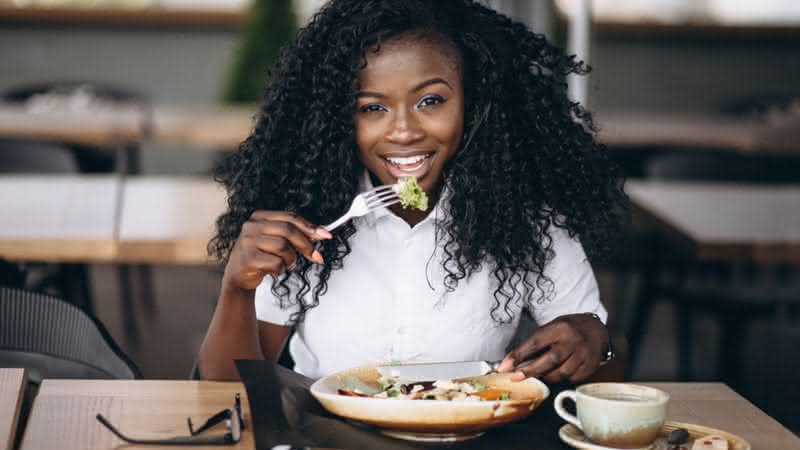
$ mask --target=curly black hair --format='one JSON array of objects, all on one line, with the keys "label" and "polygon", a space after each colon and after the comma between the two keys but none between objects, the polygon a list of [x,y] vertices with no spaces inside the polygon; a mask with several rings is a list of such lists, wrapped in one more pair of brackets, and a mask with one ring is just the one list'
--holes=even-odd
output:
[{"label": "curly black hair", "polygon": [[[354,126],[359,70],[364,64],[366,52],[403,33],[428,30],[440,35],[459,52],[465,99],[464,133],[459,150],[443,170],[448,216],[437,224],[437,239],[444,253],[445,287],[452,292],[461,280],[486,267],[498,281],[490,316],[499,324],[513,320],[513,305],[523,300],[530,307],[551,297],[552,283],[542,272],[553,253],[552,226],[567,230],[570,236],[579,237],[590,255],[608,251],[608,238],[616,228],[621,185],[601,145],[593,143],[591,115],[566,95],[565,75],[586,73],[589,68],[522,25],[473,0],[330,0],[285,48],[270,72],[263,101],[251,135],[217,169],[214,176],[228,191],[228,210],[217,221],[217,231],[209,246],[209,253],[226,262],[242,226],[256,209],[292,211],[315,223],[329,223],[345,211],[356,193],[363,168],[358,156]],[[313,264],[300,257],[296,269],[277,278],[271,287],[283,308],[296,307],[292,320],[297,324],[325,293],[328,279],[350,251],[349,239],[357,230],[351,222],[331,240],[320,242],[327,263],[318,270],[316,286],[309,282]]]}]

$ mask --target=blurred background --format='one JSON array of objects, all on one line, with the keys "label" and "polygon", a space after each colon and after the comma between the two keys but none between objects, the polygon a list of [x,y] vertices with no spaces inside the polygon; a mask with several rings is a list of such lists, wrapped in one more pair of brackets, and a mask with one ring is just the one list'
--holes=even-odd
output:
[{"label": "blurred background", "polygon": [[[57,295],[96,317],[147,378],[187,378],[215,305],[222,270],[206,258],[203,247],[225,199],[210,179],[211,169],[247,135],[267,69],[279,49],[323,2],[313,0],[0,0],[0,218],[0,284]],[[800,2],[792,0],[494,0],[487,3],[533,28],[594,67],[590,76],[570,81],[570,94],[593,111],[598,135],[629,181],[625,187],[630,199],[617,252],[609,258],[593,261],[613,326],[625,348],[628,376],[632,380],[702,380],[726,382],[793,431],[800,431],[800,414],[791,406],[800,400],[795,374],[800,370],[800,60]]]}]

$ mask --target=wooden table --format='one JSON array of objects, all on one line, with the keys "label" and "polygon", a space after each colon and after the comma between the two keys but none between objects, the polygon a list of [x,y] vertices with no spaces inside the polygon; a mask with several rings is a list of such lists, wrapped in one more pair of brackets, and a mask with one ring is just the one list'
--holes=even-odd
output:
[{"label": "wooden table", "polygon": [[0,368],[0,449],[11,449],[15,438],[17,423],[23,396],[25,383],[25,376],[24,369]]},{"label": "wooden table", "polygon": [[156,106],[153,110],[149,128],[148,140],[157,144],[182,149],[207,150],[237,150],[240,143],[249,135],[253,125],[253,118],[258,109],[258,105],[237,106],[186,105],[182,106],[175,105],[171,106]]},{"label": "wooden table", "polygon": [[116,256],[115,231],[120,179],[115,176],[25,176],[21,175],[5,176],[0,177],[0,209],[2,216],[0,223],[0,258],[15,261],[82,262],[112,262]]},{"label": "wooden table", "polygon": [[210,260],[206,252],[206,246],[214,230],[215,220],[225,209],[226,194],[215,181],[186,178],[162,177],[132,177],[125,181],[120,219],[119,248],[116,260],[120,262],[184,264],[207,264]]},{"label": "wooden table", "polygon": [[635,208],[643,214],[650,225],[664,233],[699,261],[750,261],[758,263],[800,263],[800,185],[780,186],[710,183],[629,181],[624,188]]},{"label": "wooden table", "polygon": [[33,112],[21,104],[0,103],[0,137],[53,141],[70,144],[80,144],[100,148],[112,148],[139,143],[143,138],[143,132],[145,116],[141,109],[135,106],[117,105],[106,107],[73,111],[59,110]]},{"label": "wooden table", "polygon": [[615,149],[661,147],[731,151],[745,153],[789,154],[800,154],[800,117],[784,117],[769,123],[748,118],[738,118],[715,116],[639,113],[641,114],[600,114],[596,119],[600,129],[596,140]]},{"label": "wooden table", "polygon": [[0,222],[0,258],[12,261],[111,263],[205,264],[211,262],[206,252],[206,246],[213,232],[216,218],[225,210],[226,193],[212,180],[169,177],[65,176],[14,176],[0,176],[0,193],[0,208],[4,217]]},{"label": "wooden table", "polygon": [[[192,417],[194,423],[199,424],[220,410],[233,406],[235,393],[242,393],[242,407],[246,422],[250,423],[249,408],[244,387],[238,383],[221,383],[202,381],[104,381],[74,380],[45,380],[35,400],[22,443],[21,449],[82,449],[113,449],[124,443],[103,427],[94,417],[100,412],[124,433],[143,438],[155,438],[188,435],[186,417]],[[202,447],[211,449],[226,448],[253,449],[254,445],[252,430],[247,427],[238,446],[232,447]],[[125,448],[157,449],[162,447],[150,446],[126,446]],[[174,450],[175,446],[162,448]]]},{"label": "wooden table", "polygon": [[[239,383],[220,383],[201,381],[113,381],[45,380],[35,401],[22,444],[22,450],[47,448],[72,449],[106,449],[113,448],[122,443],[94,419],[95,414],[102,413],[125,432],[133,435],[151,438],[162,438],[186,433],[186,417],[203,418],[232,405],[235,392],[242,392],[245,420],[249,422],[249,408],[243,386]],[[661,383],[652,385],[671,393],[670,419],[701,424],[730,431],[748,440],[755,450],[800,450],[800,440],[774,420],[723,384],[713,383]],[[236,448],[254,448],[252,429],[248,427],[243,434],[242,440]]]},{"label": "wooden table", "polygon": [[643,383],[663,390],[669,393],[671,397],[668,415],[669,420],[705,425],[734,433],[749,441],[754,450],[800,450],[800,439],[772,418],[723,383]]}]

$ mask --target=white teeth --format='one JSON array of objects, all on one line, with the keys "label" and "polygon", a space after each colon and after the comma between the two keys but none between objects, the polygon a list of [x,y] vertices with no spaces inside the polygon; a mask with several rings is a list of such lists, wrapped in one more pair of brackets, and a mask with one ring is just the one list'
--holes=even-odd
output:
[{"label": "white teeth", "polygon": [[431,155],[416,155],[418,156],[406,157],[387,157],[386,159],[390,162],[397,165],[405,165],[414,164],[425,159]]}]

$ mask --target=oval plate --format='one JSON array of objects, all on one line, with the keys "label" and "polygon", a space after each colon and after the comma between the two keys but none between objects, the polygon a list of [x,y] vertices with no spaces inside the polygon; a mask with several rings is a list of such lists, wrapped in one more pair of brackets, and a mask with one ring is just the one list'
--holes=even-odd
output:
[{"label": "oval plate", "polygon": [[324,377],[312,384],[310,391],[326,410],[336,415],[375,426],[387,435],[398,438],[429,442],[448,442],[464,440],[478,436],[490,428],[522,419],[531,414],[550,394],[549,388],[538,379],[530,378],[520,382],[512,382],[509,374],[493,374],[465,379],[483,384],[487,386],[511,391],[511,400],[483,401],[433,401],[386,399],[337,395],[337,389],[353,390],[358,389],[364,392],[375,392],[380,389],[377,380],[381,377],[374,365],[351,369]]}]

